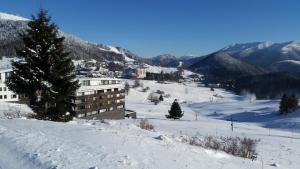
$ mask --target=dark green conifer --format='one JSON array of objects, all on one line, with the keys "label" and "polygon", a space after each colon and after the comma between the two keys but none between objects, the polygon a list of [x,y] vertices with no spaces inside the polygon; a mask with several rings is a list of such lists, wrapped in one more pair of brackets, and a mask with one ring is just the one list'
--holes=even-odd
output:
[{"label": "dark green conifer", "polygon": [[12,63],[13,70],[6,83],[10,89],[18,94],[27,96],[30,102],[30,106],[38,116],[35,116],[39,119],[58,121],[67,121],[71,119],[73,115],[68,113],[67,98],[77,90],[79,86],[74,74],[73,73],[74,66],[68,52],[66,52],[63,43],[64,39],[59,32],[57,26],[51,21],[51,17],[49,17],[44,9],[41,8],[37,16],[32,16],[32,20],[28,24],[28,29],[21,35],[24,43],[22,47],[16,50],[17,56],[20,58]]},{"label": "dark green conifer", "polygon": [[171,106],[171,109],[169,111],[169,115],[166,115],[167,118],[178,119],[179,119],[184,115],[179,104],[177,100],[175,99]]}]

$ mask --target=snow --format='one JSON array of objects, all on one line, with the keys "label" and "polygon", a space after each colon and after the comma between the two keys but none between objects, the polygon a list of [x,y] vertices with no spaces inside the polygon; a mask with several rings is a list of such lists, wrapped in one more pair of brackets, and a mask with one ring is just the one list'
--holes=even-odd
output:
[{"label": "snow", "polygon": [[0,20],[6,20],[21,21],[28,21],[29,19],[22,17],[14,15],[1,12],[0,13]]},{"label": "snow", "polygon": [[154,66],[150,65],[146,65],[146,70],[147,72],[156,73],[161,73],[163,71],[165,73],[172,73],[178,71],[178,69],[176,68],[168,67]]},{"label": "snow", "polygon": [[[27,106],[23,104],[8,103],[6,102],[0,101],[0,118],[9,118],[19,116],[25,116],[31,114],[32,114],[32,110]],[[7,116],[8,115],[10,116]]]},{"label": "snow", "polygon": [[296,65],[300,65],[300,61],[292,60],[285,60],[283,61],[277,62],[277,64],[284,63],[288,63]]},{"label": "snow", "polygon": [[[19,168],[28,169],[34,168],[85,169],[94,168],[117,169],[160,169],[171,168],[178,169],[187,168],[194,169],[203,168],[244,169],[260,168],[271,169],[276,167],[286,169],[298,169],[300,165],[300,111],[294,113],[287,116],[278,116],[278,100],[256,100],[251,97],[238,96],[232,93],[219,89],[212,91],[208,88],[200,87],[194,83],[174,83],[168,82],[164,84],[142,80],[143,86],[151,89],[143,93],[141,87],[130,89],[129,94],[126,98],[126,108],[137,112],[138,119],[110,120],[99,121],[95,120],[86,121],[77,119],[67,123],[60,123],[28,119],[0,119],[0,168]],[[248,137],[261,140],[257,145],[258,159],[254,161],[247,159],[232,156],[223,152],[206,149],[182,142],[182,138],[196,136],[202,138],[209,136],[231,136]],[[184,114],[182,120],[169,120],[164,117],[174,99],[178,99]],[[160,90],[171,96],[169,98],[165,97],[163,102],[155,105],[147,100],[148,94]],[[141,119],[146,119],[155,126],[154,131],[141,130],[138,126]],[[228,118],[234,118],[234,129],[232,132]],[[195,119],[196,111],[200,115]],[[5,103],[13,106],[11,103]]]},{"label": "snow", "polygon": [[121,54],[119,50],[115,47],[107,45],[107,46],[111,52],[118,53],[116,54]]},{"label": "snow", "polygon": [[12,68],[11,61],[18,59],[16,58],[11,58],[3,56],[1,60],[0,61],[0,69],[11,69]]},{"label": "snow", "polygon": [[294,41],[290,42],[286,45],[284,46],[283,46],[281,50],[282,50],[282,54],[283,52],[284,54],[296,51],[300,51],[300,42]]}]

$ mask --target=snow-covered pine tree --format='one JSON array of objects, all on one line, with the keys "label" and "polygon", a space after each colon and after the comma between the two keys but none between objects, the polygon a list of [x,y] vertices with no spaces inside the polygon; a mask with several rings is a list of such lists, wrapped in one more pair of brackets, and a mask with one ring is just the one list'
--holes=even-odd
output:
[{"label": "snow-covered pine tree", "polygon": [[77,90],[79,86],[74,74],[73,73],[74,66],[68,52],[66,52],[63,44],[64,38],[60,34],[59,36],[58,27],[51,20],[51,18],[44,9],[41,8],[37,16],[32,16],[32,20],[28,24],[29,28],[22,35],[24,44],[22,48],[16,49],[16,53],[20,60],[12,62],[13,70],[11,75],[7,81],[7,85],[10,89],[18,94],[27,96],[30,102],[30,107],[37,113],[36,117],[40,119],[56,121],[67,121],[73,118],[73,114],[67,114],[68,108],[66,100],[71,95]]},{"label": "snow-covered pine tree", "polygon": [[167,118],[178,119],[179,119],[184,115],[182,111],[181,112],[181,108],[177,100],[178,99],[175,99],[171,106],[171,109],[169,111],[169,115],[166,115]]}]

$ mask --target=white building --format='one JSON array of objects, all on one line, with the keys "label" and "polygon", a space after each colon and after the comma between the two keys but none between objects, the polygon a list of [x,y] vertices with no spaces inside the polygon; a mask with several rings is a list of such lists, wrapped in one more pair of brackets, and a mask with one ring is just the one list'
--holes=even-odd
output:
[{"label": "white building", "polygon": [[0,101],[17,101],[19,100],[18,95],[9,90],[5,83],[6,79],[10,74],[10,73],[12,70],[13,69],[9,69],[5,68],[7,69],[0,69]]}]

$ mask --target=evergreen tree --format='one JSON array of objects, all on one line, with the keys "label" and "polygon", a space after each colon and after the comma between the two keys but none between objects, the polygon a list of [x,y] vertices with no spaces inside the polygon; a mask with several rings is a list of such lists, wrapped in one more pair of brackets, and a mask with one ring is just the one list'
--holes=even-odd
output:
[{"label": "evergreen tree", "polygon": [[162,95],[160,95],[159,100],[159,101],[163,101],[164,99]]},{"label": "evergreen tree", "polygon": [[169,111],[169,115],[166,115],[167,118],[178,119],[180,119],[183,115],[183,111],[182,113],[181,108],[177,100],[178,99],[175,99],[171,106],[171,109]]},{"label": "evergreen tree", "polygon": [[124,88],[126,95],[128,95],[130,88],[130,86],[128,82],[125,82]]},{"label": "evergreen tree", "polygon": [[293,93],[290,97],[290,103],[289,101],[291,111],[296,111],[297,107],[298,107],[299,101],[296,95],[294,94]]},{"label": "evergreen tree", "polygon": [[287,114],[289,110],[288,101],[288,96],[285,94],[284,94],[281,99],[279,109],[281,110],[279,110],[281,114]]},{"label": "evergreen tree", "polygon": [[41,8],[37,16],[32,16],[32,20],[28,24],[28,29],[22,34],[24,45],[16,51],[19,60],[12,62],[13,70],[11,75],[7,81],[7,86],[13,91],[18,94],[27,96],[30,102],[30,106],[37,115],[36,117],[39,119],[58,121],[68,121],[75,115],[71,114],[68,114],[67,98],[73,94],[77,90],[79,86],[74,74],[73,73],[74,66],[68,52],[65,51],[63,43],[64,39],[58,32],[58,28],[54,23],[50,22],[51,18],[44,9]]}]

